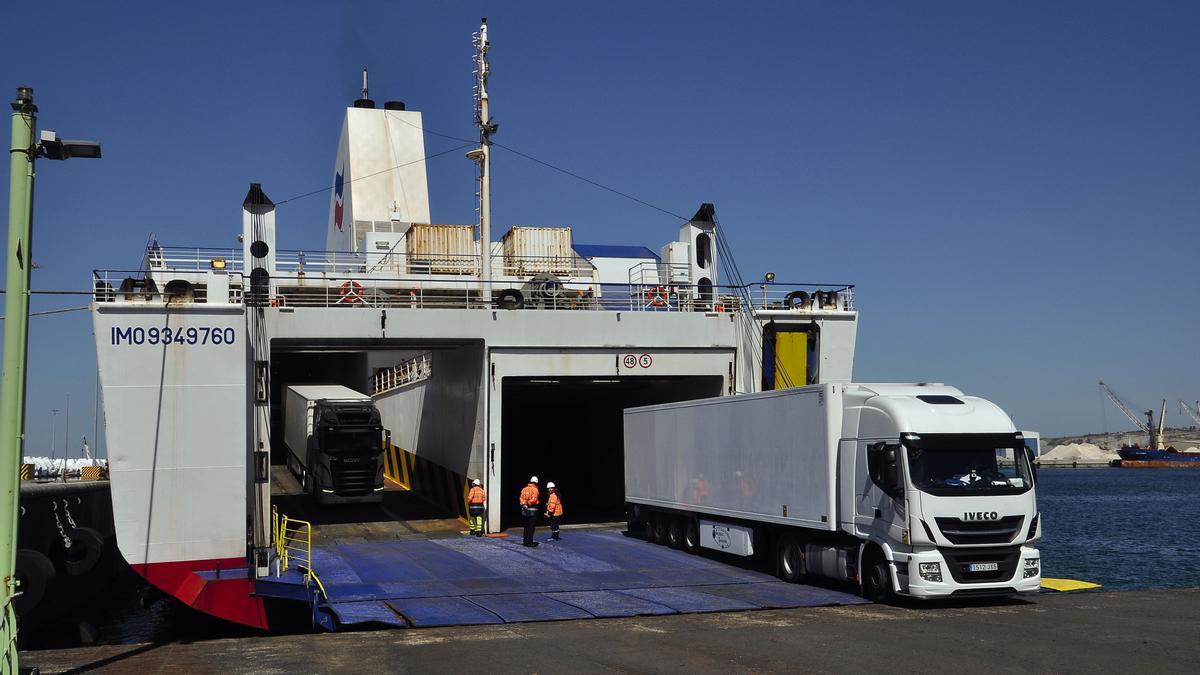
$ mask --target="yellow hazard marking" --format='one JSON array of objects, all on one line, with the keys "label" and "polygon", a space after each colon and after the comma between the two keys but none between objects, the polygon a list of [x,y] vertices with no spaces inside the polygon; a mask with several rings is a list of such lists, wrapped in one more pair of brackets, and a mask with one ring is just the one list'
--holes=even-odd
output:
[{"label": "yellow hazard marking", "polygon": [[1050,578],[1042,577],[1040,587],[1056,591],[1064,592],[1095,589],[1103,587],[1099,584],[1079,580],[1067,579]]}]

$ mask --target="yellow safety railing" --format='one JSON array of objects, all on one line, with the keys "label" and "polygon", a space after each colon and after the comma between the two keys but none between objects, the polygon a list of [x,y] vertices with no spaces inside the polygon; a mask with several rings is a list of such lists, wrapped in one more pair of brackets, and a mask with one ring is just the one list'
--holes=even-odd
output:
[{"label": "yellow safety railing", "polygon": [[308,521],[288,517],[279,513],[277,507],[272,506],[274,548],[279,561],[280,571],[285,571],[293,564],[304,573],[304,581],[306,585],[311,581],[320,591],[323,597],[327,595],[323,585],[312,566],[312,524]]}]

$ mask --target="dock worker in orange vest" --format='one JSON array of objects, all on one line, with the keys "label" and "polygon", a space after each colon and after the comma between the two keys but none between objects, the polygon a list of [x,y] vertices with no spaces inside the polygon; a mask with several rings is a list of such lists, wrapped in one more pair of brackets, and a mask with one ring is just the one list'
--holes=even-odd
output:
[{"label": "dock worker in orange vest", "polygon": [[561,498],[557,490],[554,482],[548,482],[547,487],[549,494],[547,501],[546,514],[549,521],[551,532],[551,540],[555,541],[560,540],[559,528],[560,520],[563,514],[563,508]]},{"label": "dock worker in orange vest", "polygon": [[525,519],[523,545],[529,547],[535,547],[539,544],[533,540],[536,524],[536,520],[539,514],[540,494],[537,475],[530,477],[529,483],[520,491],[519,499],[522,517]]},{"label": "dock worker in orange vest", "polygon": [[484,533],[483,517],[485,512],[486,494],[479,479],[473,479],[467,498],[470,530],[470,534],[478,537],[482,537]]}]

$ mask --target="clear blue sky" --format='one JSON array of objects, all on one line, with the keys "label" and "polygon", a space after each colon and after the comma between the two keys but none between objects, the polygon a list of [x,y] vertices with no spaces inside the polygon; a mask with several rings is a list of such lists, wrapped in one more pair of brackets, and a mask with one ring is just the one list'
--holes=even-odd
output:
[{"label": "clear blue sky", "polygon": [[[359,70],[367,65],[374,99],[401,99],[424,113],[427,128],[458,136],[472,136],[470,35],[486,14],[493,34],[493,112],[501,127],[497,140],[684,215],[712,200],[747,279],[774,270],[782,281],[857,283],[861,320],[855,376],[860,381],[944,381],[1001,403],[1022,427],[1052,435],[1101,430],[1100,377],[1141,407],[1169,397],[1168,424],[1182,424],[1175,399],[1200,399],[1200,229],[1200,4],[1191,2],[699,3],[330,3],[9,3],[0,8],[0,25],[24,28],[25,45],[11,34],[0,80],[8,97],[19,83],[35,87],[41,127],[104,142],[104,160],[38,164],[34,285],[40,289],[87,289],[92,268],[136,266],[149,232],[172,245],[234,245],[247,183],[260,182],[275,201],[330,185],[343,107],[357,95]],[[498,150],[494,167],[495,224],[571,225],[579,242],[660,245],[676,233],[671,218]],[[27,450],[45,454],[53,409],[71,396],[72,447],[93,425],[95,358],[88,315],[82,312],[32,320]],[[456,152],[428,165],[434,221],[473,222],[473,167]],[[328,202],[324,194],[280,206],[281,247],[321,248]],[[33,309],[79,306],[83,299],[38,297]],[[1111,406],[1103,411],[1109,429],[1130,427]],[[456,145],[429,135],[428,153]]]}]

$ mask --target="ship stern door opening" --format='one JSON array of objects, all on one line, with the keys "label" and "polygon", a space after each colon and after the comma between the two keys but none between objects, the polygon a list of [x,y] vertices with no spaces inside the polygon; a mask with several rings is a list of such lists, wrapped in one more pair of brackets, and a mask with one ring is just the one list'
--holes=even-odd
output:
[{"label": "ship stern door opening", "polygon": [[[727,390],[724,374],[701,375],[654,375],[503,377],[493,391],[500,390],[491,410],[499,410],[499,426],[492,422],[494,446],[492,479],[500,484],[491,490],[490,528],[494,530],[517,525],[521,522],[516,494],[532,475],[538,475],[543,490],[547,482],[555,482],[563,498],[567,523],[611,522],[624,520],[623,410],[631,407],[719,396]],[[731,358],[727,356],[720,365],[727,373]]]}]

